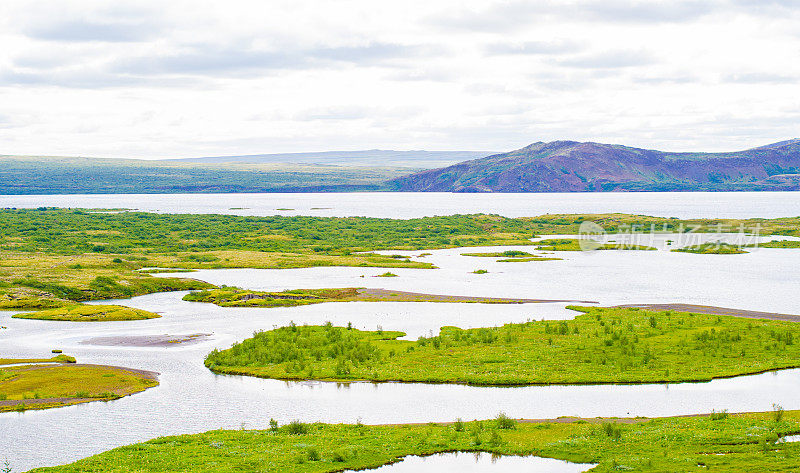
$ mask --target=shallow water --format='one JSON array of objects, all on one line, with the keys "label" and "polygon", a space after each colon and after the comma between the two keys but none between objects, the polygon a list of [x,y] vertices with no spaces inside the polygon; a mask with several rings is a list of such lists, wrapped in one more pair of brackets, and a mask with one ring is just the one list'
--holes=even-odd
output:
[{"label": "shallow water", "polygon": [[427,216],[478,213],[492,213],[509,217],[534,216],[550,213],[602,213],[617,212],[681,218],[747,218],[751,217],[774,218],[800,215],[800,192],[704,192],[620,193],[533,193],[515,194],[387,193],[319,193],[203,194],[155,194],[0,196],[0,207],[15,207],[20,208],[46,206],[89,208],[124,208],[144,211],[174,213],[220,213],[242,215],[281,215],[356,216],[410,218]]},{"label": "shallow water", "polygon": [[367,471],[379,473],[405,473],[409,472],[422,473],[438,473],[442,471],[457,471],[461,473],[506,472],[513,473],[519,472],[554,473],[578,473],[586,471],[594,467],[594,464],[577,464],[553,459],[536,457],[498,456],[482,453],[455,452],[428,456],[412,456],[406,457],[400,462],[373,469]]},{"label": "shallow water", "polygon": [[[7,454],[15,470],[64,463],[116,447],[165,435],[199,432],[220,428],[267,428],[269,419],[337,422],[392,423],[494,418],[501,411],[515,418],[551,418],[561,416],[668,416],[726,410],[731,412],[769,410],[775,402],[788,409],[800,409],[800,369],[694,384],[619,386],[542,386],[507,388],[475,387],[453,385],[292,382],[213,374],[203,366],[202,359],[212,348],[225,348],[259,330],[296,323],[320,324],[326,321],[368,329],[382,328],[405,331],[412,340],[446,325],[477,327],[544,318],[563,319],[576,316],[561,303],[512,305],[436,303],[331,303],[289,308],[222,308],[214,305],[181,301],[184,292],[154,294],[116,302],[160,313],[163,318],[130,322],[78,323],[11,319],[11,312],[0,312],[0,336],[5,357],[43,357],[56,347],[84,362],[117,365],[160,372],[161,386],[109,403],[98,402],[50,410],[0,415],[0,439],[0,462]],[[385,270],[378,268],[318,268],[287,270],[205,270],[185,275],[218,284],[273,290],[321,287],[374,287],[428,293],[503,297],[595,300],[603,304],[678,302],[800,314],[796,291],[799,281],[800,250],[760,249],[744,255],[699,255],[659,251],[560,252],[564,260],[523,263],[498,263],[492,258],[464,257],[459,253],[481,251],[473,248],[432,251],[426,259],[442,268],[437,270],[397,269],[398,278],[372,278]],[[163,347],[92,346],[80,343],[93,337],[173,335],[208,332],[212,336],[191,344]],[[475,268],[488,268],[488,275],[471,274]],[[485,248],[494,252],[512,247]]]}]

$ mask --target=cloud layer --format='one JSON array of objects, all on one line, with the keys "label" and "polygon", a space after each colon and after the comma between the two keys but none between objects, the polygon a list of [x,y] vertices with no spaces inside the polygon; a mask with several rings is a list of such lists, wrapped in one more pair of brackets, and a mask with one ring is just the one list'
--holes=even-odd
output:
[{"label": "cloud layer", "polygon": [[394,5],[357,0],[330,2],[303,0],[266,2],[197,0],[109,2],[95,0],[10,0],[0,3],[0,122],[1,154],[47,154],[137,157],[188,156],[360,148],[509,150],[538,140],[583,139],[671,149],[732,150],[800,135],[800,37],[797,32],[800,6],[792,0],[642,1],[621,0],[404,2]]}]

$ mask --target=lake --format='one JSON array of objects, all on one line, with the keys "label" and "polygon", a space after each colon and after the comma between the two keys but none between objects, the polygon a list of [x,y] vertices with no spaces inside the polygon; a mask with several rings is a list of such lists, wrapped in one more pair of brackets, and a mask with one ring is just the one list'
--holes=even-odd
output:
[{"label": "lake", "polygon": [[616,212],[680,218],[742,218],[759,217],[768,218],[800,216],[800,192],[726,192],[556,193],[493,194],[489,193],[387,193],[277,193],[243,194],[47,195],[0,196],[0,207],[33,208],[41,206],[80,208],[122,208],[153,212],[178,213],[216,213],[263,216],[270,215],[354,216],[408,218],[438,215],[489,213],[511,217],[532,216],[562,213],[603,213]]}]

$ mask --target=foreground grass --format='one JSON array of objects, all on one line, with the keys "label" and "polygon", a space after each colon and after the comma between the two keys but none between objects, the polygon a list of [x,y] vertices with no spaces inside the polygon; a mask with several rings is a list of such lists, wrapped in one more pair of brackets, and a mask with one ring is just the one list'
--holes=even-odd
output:
[{"label": "foreground grass", "polygon": [[[19,411],[58,407],[92,401],[108,401],[145,390],[159,384],[154,374],[109,366],[61,364],[59,365],[29,365],[5,367],[0,370],[0,412]],[[38,360],[10,360],[19,363],[23,363]]]},{"label": "foreground grass", "polygon": [[382,331],[368,332],[334,326],[293,326],[262,332],[226,350],[214,351],[204,361],[213,372],[282,379],[358,380],[505,385],[627,383],[656,383],[701,381],[800,366],[800,326],[790,322],[744,319],[735,317],[672,312],[657,312],[628,308],[579,308],[586,313],[571,321],[553,322],[548,321],[508,324],[501,327],[463,330],[455,327],[443,327],[437,337],[422,337],[416,341],[395,340],[403,333]]},{"label": "foreground grass", "polygon": [[597,463],[592,472],[630,471],[657,472],[717,471],[738,473],[744,471],[775,472],[797,471],[800,467],[800,444],[776,442],[782,436],[800,432],[800,412],[773,412],[684,418],[640,419],[631,423],[593,420],[588,421],[519,423],[501,416],[494,420],[437,424],[381,426],[310,424],[293,423],[268,430],[213,431],[200,434],[164,437],[147,442],[119,448],[64,466],[31,470],[38,473],[139,472],[226,472],[249,471],[296,473],[336,471],[373,468],[399,460],[408,455],[425,455],[454,451],[487,452],[505,455],[535,455],[583,463]]},{"label": "foreground grass", "polygon": [[120,321],[143,320],[161,317],[158,314],[144,310],[115,305],[99,305],[75,304],[73,305],[68,305],[58,308],[29,313],[22,313],[13,315],[12,318],[60,321],[86,322],[105,321]]}]

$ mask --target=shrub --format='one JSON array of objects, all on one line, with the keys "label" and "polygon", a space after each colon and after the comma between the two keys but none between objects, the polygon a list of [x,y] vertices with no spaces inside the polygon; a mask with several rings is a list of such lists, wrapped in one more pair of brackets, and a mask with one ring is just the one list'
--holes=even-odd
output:
[{"label": "shrub", "polygon": [[495,419],[496,427],[499,429],[509,430],[516,429],[517,421],[508,417],[506,414],[501,412]]},{"label": "shrub", "polygon": [[622,429],[618,424],[610,422],[604,422],[602,425],[602,429],[606,436],[615,440],[619,440],[622,435]]},{"label": "shrub", "polygon": [[784,408],[781,406],[777,404],[773,404],[773,419],[776,423],[780,423],[782,420],[784,416]]},{"label": "shrub", "polygon": [[286,426],[284,428],[286,432],[292,435],[300,435],[308,433],[308,427],[303,423],[297,420],[293,420]]},{"label": "shrub", "polygon": [[461,418],[458,418],[455,422],[453,426],[455,431],[458,432],[463,432],[465,429],[465,425]]},{"label": "shrub", "polygon": [[307,451],[307,459],[310,461],[319,461],[321,458],[319,451],[314,447],[310,447]]},{"label": "shrub", "polygon": [[723,410],[718,412],[713,410],[709,417],[710,420],[723,420],[727,418],[728,418],[728,414],[727,410]]}]

